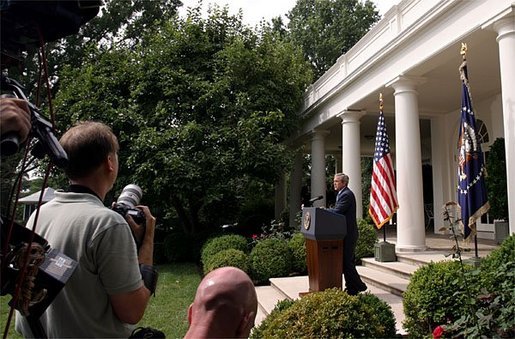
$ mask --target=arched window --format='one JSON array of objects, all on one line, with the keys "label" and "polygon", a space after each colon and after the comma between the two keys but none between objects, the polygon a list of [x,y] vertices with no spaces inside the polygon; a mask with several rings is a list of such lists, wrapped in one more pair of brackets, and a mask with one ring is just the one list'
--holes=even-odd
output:
[{"label": "arched window", "polygon": [[476,128],[477,132],[478,140],[480,143],[480,144],[484,144],[489,142],[489,136],[488,131],[486,125],[482,120],[478,119],[476,119]]}]

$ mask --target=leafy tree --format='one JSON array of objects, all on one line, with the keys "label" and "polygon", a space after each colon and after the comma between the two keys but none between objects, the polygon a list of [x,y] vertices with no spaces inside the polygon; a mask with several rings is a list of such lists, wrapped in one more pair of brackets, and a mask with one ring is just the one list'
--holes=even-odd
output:
[{"label": "leafy tree", "polygon": [[324,73],[336,62],[337,58],[354,46],[380,18],[379,14],[371,0],[362,1],[356,0],[297,0],[296,6],[287,14],[289,21],[288,26],[292,40],[303,48],[305,57],[311,64],[314,70],[315,77],[318,78]]},{"label": "leafy tree", "polygon": [[[183,4],[180,0],[103,0],[99,14],[81,27],[78,33],[69,35],[59,40],[46,43],[44,50],[48,65],[48,70],[51,81],[51,90],[53,94],[57,93],[59,86],[59,80],[60,70],[67,66],[80,67],[86,58],[90,58],[102,51],[121,45],[132,46],[141,41],[142,33],[156,28],[156,23],[172,19],[177,13],[177,8]],[[10,76],[21,82],[27,89],[33,98],[37,98],[37,90],[40,74],[43,70],[43,65],[37,54],[37,46],[29,46],[27,56],[19,56],[22,61],[18,67],[10,67]],[[47,103],[34,99],[40,108],[44,108]],[[41,100],[45,100],[46,94],[41,94]],[[40,87],[41,92],[45,86],[43,81]]]},{"label": "leafy tree", "polygon": [[290,154],[282,142],[294,131],[304,89],[311,80],[311,73],[298,48],[266,28],[254,33],[241,23],[241,16],[230,16],[226,8],[213,7],[207,20],[201,17],[199,8],[191,10],[186,19],[174,18],[165,22],[154,21],[155,26],[134,45],[116,45],[85,57],[80,67],[65,66],[61,73],[61,87],[55,104],[69,125],[78,120],[91,119],[100,120],[110,125],[119,137],[121,165],[116,192],[130,182],[137,182],[144,190],[144,202],[154,209],[158,207],[157,215],[161,220],[179,216],[185,233],[193,234],[235,218],[246,199],[246,191],[268,193],[280,173],[289,166]]}]

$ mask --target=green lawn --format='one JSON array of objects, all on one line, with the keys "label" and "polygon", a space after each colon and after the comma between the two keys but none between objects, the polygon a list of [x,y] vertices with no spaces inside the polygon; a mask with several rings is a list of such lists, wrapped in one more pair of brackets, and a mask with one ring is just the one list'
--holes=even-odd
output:
[{"label": "green lawn", "polygon": [[[143,319],[137,326],[151,327],[156,328],[164,332],[167,338],[182,338],[186,332],[188,327],[187,316],[187,309],[193,300],[196,289],[200,281],[201,276],[195,265],[191,263],[176,263],[158,266],[159,272],[159,279],[155,298],[152,297],[146,311]],[[8,302],[12,297],[8,295],[0,297],[0,323],[3,335],[9,312]],[[14,332],[14,315],[7,338],[18,339],[22,337]]]}]

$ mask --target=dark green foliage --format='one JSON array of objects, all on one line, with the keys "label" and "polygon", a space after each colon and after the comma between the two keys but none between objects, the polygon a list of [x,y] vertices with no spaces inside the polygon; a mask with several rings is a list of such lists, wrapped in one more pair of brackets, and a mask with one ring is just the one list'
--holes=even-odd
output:
[{"label": "dark green foliage", "polygon": [[276,312],[272,312],[262,324],[252,334],[251,338],[378,338],[395,337],[395,318],[389,305],[372,294],[361,294],[357,296],[350,296],[346,293],[337,289],[329,289],[322,292],[313,293],[309,294],[280,310]]},{"label": "dark green foliage", "polygon": [[364,219],[372,223],[370,215],[368,212],[370,204],[370,193],[372,177],[373,163],[373,157],[361,157],[361,166],[362,180],[361,178],[362,186],[362,203],[364,214]]},{"label": "dark green foliage", "polygon": [[[261,233],[263,227],[273,219],[274,215],[274,202],[272,198],[265,199],[264,196],[273,197],[272,190],[267,191],[268,188],[263,186],[262,184],[252,183],[247,194],[248,199],[242,204],[240,212],[238,216],[238,224],[244,234],[249,236]],[[270,187],[271,190],[274,187]]]},{"label": "dark green foliage", "polygon": [[166,235],[162,244],[165,257],[166,257],[169,262],[183,262],[188,261],[193,262],[198,255],[194,253],[198,252],[198,248],[196,252],[194,244],[195,242],[193,237],[185,234],[182,232],[173,232],[167,235]]},{"label": "dark green foliage", "polygon": [[507,183],[506,165],[505,144],[504,138],[497,138],[492,145],[491,145],[486,164],[487,170],[486,183],[488,198],[490,204],[490,208],[489,212],[491,217],[494,219],[502,219],[507,220],[508,216],[508,206]]},{"label": "dark green foliage", "polygon": [[432,262],[419,268],[410,278],[410,282],[403,296],[403,305],[405,316],[404,327],[412,337],[419,338],[430,335],[436,326],[443,325],[458,319],[464,314],[470,312],[471,295],[476,295],[479,290],[479,277],[475,275],[468,275],[465,281],[464,272],[470,272],[473,268],[464,264],[463,268],[458,261],[444,261],[435,263]]},{"label": "dark green foliage", "polygon": [[[499,275],[499,268],[504,264],[510,263],[510,262],[515,264],[515,235],[512,234],[502,242],[502,244],[481,261],[481,267],[480,265],[482,280],[482,286],[489,291],[493,291],[498,290],[500,284],[506,280],[506,277]],[[512,280],[513,290],[515,290],[515,280]],[[501,272],[505,274],[507,272]]]},{"label": "dark green foliage", "polygon": [[375,227],[371,224],[367,223],[364,219],[358,219],[358,227],[359,235],[358,240],[356,246],[355,254],[355,258],[356,264],[360,264],[362,258],[369,257],[373,257],[375,253],[374,245],[378,242],[378,239]]},{"label": "dark green foliage", "polygon": [[341,55],[345,53],[363,37],[380,17],[372,1],[344,0],[327,0],[323,1],[313,0],[297,0],[295,7],[286,15],[290,19],[288,26],[293,41],[302,46],[306,60],[308,60],[312,66],[317,79],[331,67]]},{"label": "dark green foliage", "polygon": [[496,249],[482,261],[479,269],[467,274],[480,274],[481,278],[480,293],[471,295],[471,311],[462,315],[459,319],[448,325],[444,326],[444,335],[448,337],[481,338],[515,338],[515,237],[513,234],[503,242],[501,246]]},{"label": "dark green foliage", "polygon": [[303,234],[299,232],[297,232],[290,238],[288,242],[288,246],[292,254],[292,268],[295,273],[301,274],[305,274],[307,271],[306,259],[306,255],[305,238]]},{"label": "dark green foliage", "polygon": [[493,289],[489,290],[482,288],[480,294],[471,299],[472,312],[463,314],[459,319],[444,327],[445,335],[450,337],[469,338],[515,338],[515,263],[512,261],[505,263],[501,263],[496,272],[492,272],[496,279],[502,281]]},{"label": "dark green foliage", "polygon": [[259,326],[253,328],[249,338],[255,339],[259,339],[264,338],[263,331],[267,329],[275,320],[279,314],[291,306],[296,302],[289,299],[285,299],[278,301],[274,308],[266,318],[261,322]]},{"label": "dark green foliage", "polygon": [[[283,142],[296,128],[305,87],[311,82],[312,74],[298,47],[269,31],[253,31],[242,24],[241,17],[229,15],[226,9],[214,8],[205,19],[199,6],[188,12],[188,18],[172,17],[174,2],[138,1],[138,10],[149,11],[140,18],[127,14],[133,20],[126,30],[127,38],[107,46],[91,43],[77,65],[61,67],[59,76],[60,86],[54,104],[60,115],[59,128],[65,129],[75,121],[91,119],[105,122],[112,127],[120,142],[120,170],[114,193],[129,183],[137,183],[143,188],[145,204],[151,207],[159,206],[158,220],[177,218],[184,233],[195,234],[218,227],[241,216],[240,207],[256,191],[264,201],[270,194],[279,174],[290,168],[291,152]],[[132,35],[142,26],[146,29],[136,36]],[[162,17],[156,16],[160,9],[164,12]]]},{"label": "dark green foliage", "polygon": [[203,269],[204,274],[208,273],[215,269],[222,267],[231,266],[236,267],[248,273],[249,273],[249,256],[244,252],[240,250],[234,249],[226,249],[228,250],[223,250],[213,255],[209,256],[204,264]]},{"label": "dark green foliage", "polygon": [[278,277],[284,277],[289,275],[291,271],[292,256],[289,249],[286,241],[282,239],[272,238],[268,238],[257,242],[257,243],[250,253],[251,277],[258,283],[267,283],[269,278]]},{"label": "dark green foliage", "polygon": [[169,261],[165,253],[165,249],[164,242],[154,242],[153,262],[154,265],[163,264],[167,263]]},{"label": "dark green foliage", "polygon": [[206,241],[201,250],[201,261],[204,266],[210,257],[222,251],[229,249],[236,249],[248,253],[248,243],[245,237],[238,235],[233,234],[229,235],[224,235],[212,238]]}]

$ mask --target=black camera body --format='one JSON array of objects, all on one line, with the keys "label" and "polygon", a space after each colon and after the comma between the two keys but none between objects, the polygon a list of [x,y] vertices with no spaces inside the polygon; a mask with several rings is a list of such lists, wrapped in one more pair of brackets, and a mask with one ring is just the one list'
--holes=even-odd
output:
[{"label": "black camera body", "polygon": [[146,220],[145,215],[143,211],[134,207],[140,203],[142,195],[142,191],[140,187],[134,184],[130,184],[125,186],[117,200],[117,202],[113,205],[112,209],[124,217],[128,215],[132,217],[135,222],[139,225],[145,225]]},{"label": "black camera body", "polygon": [[143,211],[139,210],[140,209],[132,208],[122,203],[115,203],[112,209],[124,217],[128,215],[132,217],[132,218],[136,223],[140,225],[144,224],[146,220]]}]

